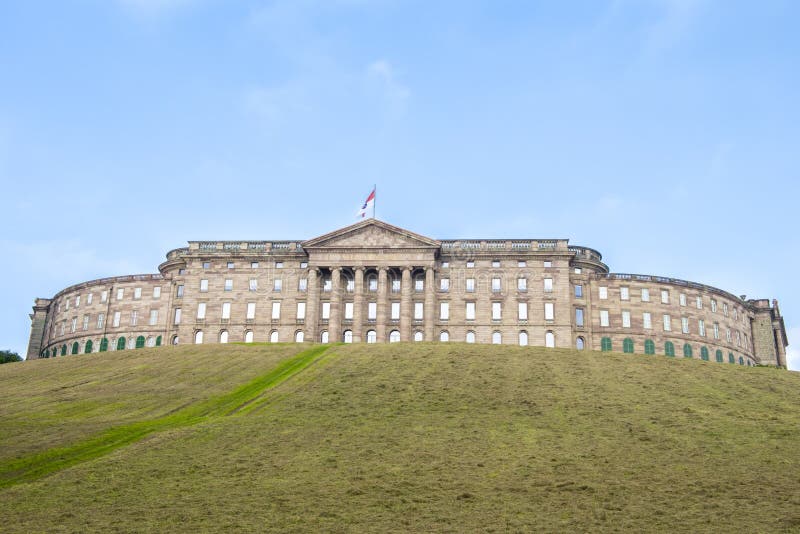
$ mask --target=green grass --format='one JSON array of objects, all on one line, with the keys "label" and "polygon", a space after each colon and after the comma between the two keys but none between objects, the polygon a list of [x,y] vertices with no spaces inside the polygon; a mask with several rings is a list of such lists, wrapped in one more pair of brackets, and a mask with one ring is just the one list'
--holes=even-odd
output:
[{"label": "green grass", "polygon": [[[3,365],[0,369],[0,390],[11,392],[10,403],[0,409],[1,438],[7,449],[0,465],[50,454],[57,448],[75,448],[123,427],[129,437],[141,425],[148,433],[67,466],[50,464],[49,474],[0,489],[5,503],[1,530],[11,532],[50,531],[445,531],[800,531],[800,413],[800,374],[783,371],[660,357],[532,348],[446,344],[333,346],[321,356],[293,345],[167,348]],[[70,424],[81,431],[61,433]],[[25,443],[41,434],[40,443]]]}]

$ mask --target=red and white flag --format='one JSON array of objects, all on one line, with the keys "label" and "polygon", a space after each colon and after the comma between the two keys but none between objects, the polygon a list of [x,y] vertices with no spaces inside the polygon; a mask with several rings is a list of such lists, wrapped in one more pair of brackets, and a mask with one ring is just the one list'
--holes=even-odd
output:
[{"label": "red and white flag", "polygon": [[366,218],[367,214],[370,209],[372,210],[372,217],[374,217],[374,211],[376,192],[376,188],[373,189],[361,207],[358,213],[358,218]]}]

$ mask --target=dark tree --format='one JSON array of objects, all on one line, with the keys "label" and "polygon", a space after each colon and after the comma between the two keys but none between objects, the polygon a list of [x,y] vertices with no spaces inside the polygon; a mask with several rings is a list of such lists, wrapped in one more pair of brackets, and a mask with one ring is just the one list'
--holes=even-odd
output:
[{"label": "dark tree", "polygon": [[2,350],[0,353],[0,365],[5,363],[22,361],[22,358],[17,353],[6,350]]}]

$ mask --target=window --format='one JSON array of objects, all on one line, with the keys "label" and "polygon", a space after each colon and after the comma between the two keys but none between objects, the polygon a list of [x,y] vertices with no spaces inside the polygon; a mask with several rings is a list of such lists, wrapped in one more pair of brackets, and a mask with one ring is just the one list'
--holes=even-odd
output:
[{"label": "window", "polygon": [[715,322],[713,325],[713,329],[714,339],[719,339],[719,324]]},{"label": "window", "polygon": [[206,313],[206,308],[207,304],[205,303],[200,303],[198,304],[197,313],[197,319],[201,319],[199,320],[205,319]]},{"label": "window", "polygon": [[295,334],[295,341],[296,343],[300,343],[304,342],[304,332],[302,331],[297,331]]},{"label": "window", "polygon": [[181,322],[181,315],[182,313],[181,308],[175,308],[174,313],[174,324],[178,326]]},{"label": "window", "polygon": [[248,287],[249,291],[253,292],[257,291],[258,283],[257,284],[257,279],[249,279],[249,282]]},{"label": "window", "polygon": [[581,327],[585,326],[584,325],[584,309],[582,308],[576,308],[575,311],[575,322],[576,326]]},{"label": "window", "polygon": [[83,317],[83,321],[82,328],[84,331],[88,331],[90,316],[88,315],[84,315]]},{"label": "window", "polygon": [[440,281],[440,291],[446,292],[449,291],[450,283],[450,279],[448,278],[441,278]]},{"label": "window", "polygon": [[741,335],[740,331],[737,330],[736,333],[736,342],[737,346],[741,346]]},{"label": "window", "polygon": [[440,320],[449,320],[449,302],[441,302],[440,305]]},{"label": "window", "polygon": [[696,305],[697,309],[702,309],[703,307],[703,301],[701,296],[697,296],[696,299]]},{"label": "window", "polygon": [[376,343],[377,341],[377,332],[374,330],[368,330],[367,333],[366,339],[367,343]]},{"label": "window", "polygon": [[686,300],[686,296],[684,293],[680,293],[679,296],[679,305],[682,306],[686,306],[687,301]]},{"label": "window", "polygon": [[492,267],[495,268],[499,268],[501,265],[499,260],[493,260],[492,263]]},{"label": "window", "polygon": [[235,267],[234,262],[227,262],[227,268],[229,269],[233,269]]},{"label": "window", "polygon": [[[179,268],[178,271],[178,275],[181,276],[185,275],[186,273],[186,269],[184,268]],[[173,339],[173,341],[177,341],[178,337],[179,336],[175,336]],[[177,342],[173,343],[173,344],[177,345]]]},{"label": "window", "polygon": [[732,336],[731,331],[730,329],[726,329],[726,339],[728,343],[731,343],[732,341]]},{"label": "window", "polygon": [[226,320],[230,320],[231,304],[230,302],[223,302],[222,306],[222,310],[221,319]]},{"label": "window", "polygon": [[630,328],[631,324],[631,318],[630,311],[626,310],[623,310],[621,314],[622,320],[622,327],[625,328]]},{"label": "window", "polygon": [[620,300],[629,300],[629,288],[625,286],[621,286],[623,287],[620,287]]},{"label": "window", "polygon": [[683,347],[683,354],[685,358],[692,358],[693,356],[693,352],[692,347],[689,343],[685,343]]},{"label": "window", "polygon": [[232,291],[233,287],[233,280],[231,279],[225,279],[224,286],[224,291]]},{"label": "window", "polygon": [[377,292],[378,288],[378,281],[377,277],[373,276],[372,276],[368,278],[368,291],[373,292]]},{"label": "window", "polygon": [[552,261],[551,261],[548,260],[543,262],[543,267],[546,268],[551,268],[552,266]]},{"label": "window", "polygon": [[707,347],[706,346],[702,346],[704,347],[701,347],[701,359],[707,361],[708,361],[709,357],[709,352]]},{"label": "window", "polygon": [[219,341],[222,345],[228,343],[228,331],[223,329],[220,333],[220,337]]},{"label": "window", "polygon": [[283,267],[284,266],[282,261],[279,261],[275,262],[275,268],[278,269],[282,269]]},{"label": "window", "polygon": [[439,340],[442,342],[448,342],[449,340],[449,334],[447,331],[443,331],[440,333]]},{"label": "window", "polygon": [[298,291],[301,292],[306,292],[308,287],[308,279],[306,278],[300,278],[298,281]]},{"label": "window", "polygon": [[519,302],[518,305],[518,320],[521,321],[527,321],[528,319],[528,304],[525,302]]},{"label": "window", "polygon": [[689,333],[689,319],[686,317],[682,317],[681,320],[682,333],[687,334]]},{"label": "window", "polygon": [[377,303],[375,302],[369,302],[368,305],[368,317],[367,317],[369,321],[375,321],[377,316]]},{"label": "window", "polygon": [[554,320],[554,303],[550,302],[548,302],[544,304],[544,315],[545,320]]},{"label": "window", "polygon": [[392,343],[398,342],[401,340],[400,333],[398,330],[391,330],[389,338],[389,342]]},{"label": "window", "polygon": [[347,320],[353,320],[354,312],[354,303],[352,302],[346,302],[345,304],[344,315],[344,319]]},{"label": "window", "polygon": [[527,278],[521,277],[519,278],[518,279],[518,284],[517,282],[518,291],[527,291]]},{"label": "window", "polygon": [[299,266],[300,266],[301,269],[306,269],[308,267],[308,263],[305,261],[301,261]]},{"label": "window", "polygon": [[276,302],[272,302],[271,317],[274,321],[280,318],[281,308],[281,302],[279,301],[274,301]]},{"label": "window", "polygon": [[247,330],[245,333],[245,343],[253,343],[254,339],[254,335],[252,330]]},{"label": "window", "polygon": [[[119,327],[120,323],[120,317],[121,313],[119,311],[115,312],[114,312],[112,324],[113,327]],[[63,333],[63,326],[62,328],[62,335]]]},{"label": "window", "polygon": [[576,340],[576,349],[579,350],[584,350],[585,348],[585,341],[583,337],[578,337]]},{"label": "window", "polygon": [[184,285],[178,285],[176,289],[176,297],[180,298],[184,296]]},{"label": "window", "polygon": [[326,330],[325,330],[321,332],[321,336],[320,337],[321,343],[329,343],[329,332]]},{"label": "window", "polygon": [[608,298],[608,288],[605,286],[599,286],[598,291],[599,299],[604,300]]},{"label": "window", "polygon": [[641,301],[644,302],[649,302],[650,298],[649,289],[645,288],[641,288]]},{"label": "window", "polygon": [[205,269],[210,269],[211,265],[210,263],[211,262],[206,261],[202,262],[202,268]]},{"label": "window", "polygon": [[492,302],[492,320],[497,321],[501,320],[502,316],[502,304],[499,302]]},{"label": "window", "polygon": [[330,302],[324,302],[322,303],[321,314],[321,319],[325,320],[329,320],[330,318],[330,314],[331,306]]},{"label": "window", "polygon": [[[733,316],[734,320],[738,320],[738,310],[739,309],[735,308],[733,310]],[[91,300],[92,299],[90,297],[89,301],[90,302]],[[91,295],[91,294],[88,296],[91,297]]]},{"label": "window", "polygon": [[727,317],[729,312],[728,309],[728,305],[727,303],[723,303],[723,315]]},{"label": "window", "polygon": [[645,350],[645,354],[648,355],[654,355],[655,353],[655,345],[653,341],[649,339],[647,339],[644,344]]},{"label": "window", "polygon": [[465,282],[465,288],[466,292],[474,292],[475,290],[475,279],[473,278],[467,278]]},{"label": "window", "polygon": [[441,267],[444,268],[449,268],[449,261],[442,261],[441,263]]},{"label": "window", "polygon": [[101,292],[101,302],[104,303],[107,301],[108,292],[104,290],[104,291]]},{"label": "window", "polygon": [[518,267],[523,268],[527,266],[527,262],[524,260],[519,260],[518,263]]},{"label": "window", "polygon": [[396,278],[391,280],[391,292],[394,293],[399,293],[401,290],[401,279]]},{"label": "window", "polygon": [[276,292],[281,292],[282,290],[282,279],[278,278],[277,278],[275,279],[274,280],[273,287],[273,291]]},{"label": "window", "polygon": [[208,280],[206,279],[201,279],[200,282],[200,292],[207,292],[208,290]]},{"label": "window", "polygon": [[354,292],[355,288],[355,281],[352,279],[346,279],[345,287],[345,291],[349,293],[350,293]]},{"label": "window", "polygon": [[551,278],[544,278],[543,281],[543,291],[546,293],[551,293],[553,290],[553,279]]},{"label": "window", "polygon": [[647,329],[651,329],[652,327],[652,323],[651,314],[648,312],[643,312],[643,328]]},{"label": "window", "polygon": [[700,336],[705,337],[706,334],[705,329],[704,320],[700,319],[699,321],[698,319],[698,332]]},{"label": "window", "polygon": [[634,343],[632,339],[630,338],[625,338],[623,341],[623,352],[626,353],[633,353],[634,351]]},{"label": "window", "polygon": [[421,302],[415,302],[414,305],[414,319],[417,320],[422,320],[423,318],[424,308],[424,304]]},{"label": "window", "polygon": [[580,274],[582,273],[582,269],[578,267],[575,267],[574,269],[574,273],[576,274]]},{"label": "window", "polygon": [[153,288],[153,294],[152,298],[155,299],[159,299],[161,294],[161,287],[159,286],[157,286]]},{"label": "window", "polygon": [[466,268],[474,268],[475,264],[475,262],[473,261],[467,261],[466,264]]},{"label": "window", "polygon": [[502,342],[502,334],[498,331],[494,331],[492,334],[492,344],[501,344]]},{"label": "window", "polygon": [[715,356],[716,362],[721,363],[724,361],[723,354],[722,350],[717,350],[715,354]]},{"label": "window", "polygon": [[349,344],[353,342],[353,334],[351,330],[345,330],[343,333],[343,342]]},{"label": "window", "polygon": [[390,313],[391,320],[399,320],[400,318],[400,302],[391,302]]},{"label": "window", "polygon": [[467,302],[466,304],[465,315],[466,320],[474,320],[475,318],[476,307],[476,303],[474,302]]},{"label": "window", "polygon": [[667,341],[666,343],[665,341],[665,355],[670,357],[674,357],[675,356],[675,352],[674,345],[671,341]]},{"label": "window", "polygon": [[330,278],[326,277],[324,278],[323,279],[323,287],[322,285],[323,292],[330,292],[332,289],[332,281]]},{"label": "window", "polygon": [[663,327],[664,331],[670,331],[671,329],[671,318],[669,314],[664,314],[663,317]]},{"label": "window", "polygon": [[467,331],[465,339],[466,343],[475,343],[476,338],[475,333],[474,331]]},{"label": "window", "polygon": [[259,262],[255,261],[254,261],[252,262],[251,263],[251,269],[258,269],[259,267]]},{"label": "window", "polygon": [[416,278],[414,282],[414,289],[416,292],[420,292],[424,291],[424,280],[420,278]]},{"label": "window", "polygon": [[519,333],[518,337],[518,341],[520,346],[528,346],[529,341],[528,340],[528,336],[527,332],[523,331]]},{"label": "window", "polygon": [[279,342],[279,336],[278,331],[274,330],[270,333],[270,341],[271,343],[275,343]]},{"label": "window", "polygon": [[138,287],[134,288],[134,299],[137,300],[141,298],[141,295],[142,291],[141,287]]},{"label": "window", "polygon": [[716,312],[717,310],[717,303],[715,299],[711,299],[711,310],[712,312]]},{"label": "window", "polygon": [[77,295],[75,299],[75,307],[80,307],[81,295]]},{"label": "window", "polygon": [[669,304],[669,291],[667,290],[662,289],[661,292],[661,302],[664,304]]},{"label": "window", "polygon": [[158,310],[150,310],[149,321],[149,325],[152,326],[157,324],[158,322]]},{"label": "window", "polygon": [[256,303],[252,302],[248,302],[250,303],[247,303],[246,314],[246,319],[250,320],[254,320],[255,318]]},{"label": "window", "polygon": [[555,337],[553,332],[548,330],[545,334],[545,347],[550,348],[554,348],[555,346]]},{"label": "window", "polygon": [[138,311],[134,310],[131,313],[130,325],[132,326],[136,326],[138,321]]},{"label": "window", "polygon": [[729,353],[728,358],[728,363],[733,364],[735,364],[735,357],[733,353]]},{"label": "window", "polygon": [[[122,300],[124,296],[124,288],[119,288],[117,291],[117,300]],[[68,300],[67,303],[69,302]]]},{"label": "window", "polygon": [[491,283],[492,292],[500,292],[501,290],[501,279],[498,277],[493,277]]},{"label": "window", "polygon": [[603,327],[608,327],[609,325],[609,314],[608,310],[600,310],[600,326]]},{"label": "window", "polygon": [[582,298],[582,285],[575,285],[574,288],[574,296],[577,298]]},{"label": "window", "polygon": [[99,313],[97,317],[97,327],[98,329],[102,329],[104,325],[104,321],[105,317],[104,313]]}]

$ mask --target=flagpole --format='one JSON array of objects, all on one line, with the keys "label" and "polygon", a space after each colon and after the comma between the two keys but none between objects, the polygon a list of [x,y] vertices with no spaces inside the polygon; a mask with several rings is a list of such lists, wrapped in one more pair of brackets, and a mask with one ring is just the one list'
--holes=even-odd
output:
[{"label": "flagpole", "polygon": [[377,198],[376,189],[376,184],[374,184],[374,188],[373,190],[375,194],[375,196],[373,200],[373,219],[377,218],[376,217],[375,215],[376,211],[376,202]]}]

